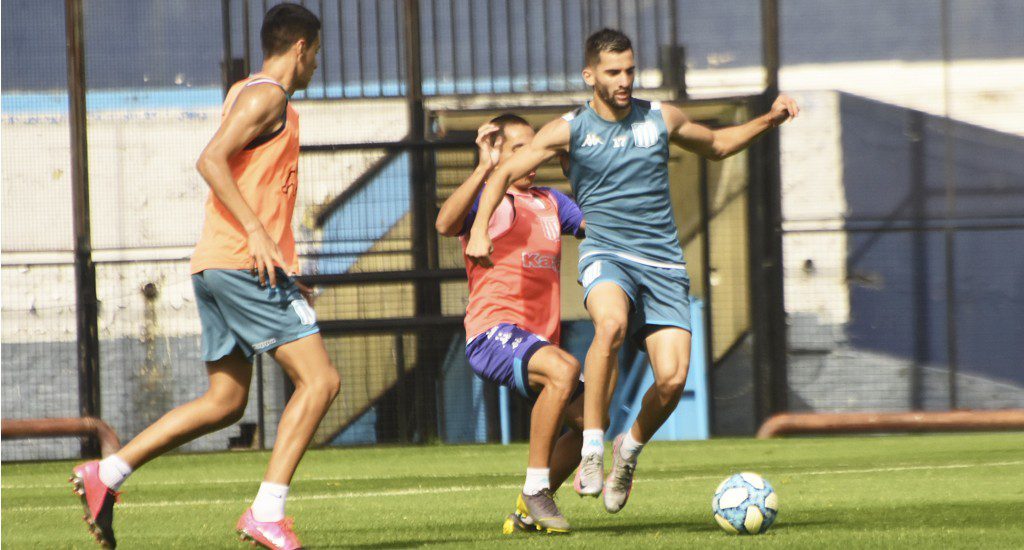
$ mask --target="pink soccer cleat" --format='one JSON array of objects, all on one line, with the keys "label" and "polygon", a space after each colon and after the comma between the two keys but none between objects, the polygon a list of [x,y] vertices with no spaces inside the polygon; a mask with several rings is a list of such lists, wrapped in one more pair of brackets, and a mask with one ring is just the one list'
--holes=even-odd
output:
[{"label": "pink soccer cleat", "polygon": [[86,512],[82,519],[87,523],[90,532],[101,546],[109,548],[116,548],[116,541],[113,531],[113,506],[119,499],[119,493],[114,491],[105,485],[99,478],[99,461],[90,461],[74,467],[69,482],[74,486],[73,493],[79,496]]},{"label": "pink soccer cleat", "polygon": [[247,509],[245,513],[239,518],[236,528],[241,540],[251,542],[254,546],[258,544],[272,550],[293,550],[302,548],[301,544],[293,530],[293,520],[289,516],[278,522],[260,522],[255,520],[251,509]]}]

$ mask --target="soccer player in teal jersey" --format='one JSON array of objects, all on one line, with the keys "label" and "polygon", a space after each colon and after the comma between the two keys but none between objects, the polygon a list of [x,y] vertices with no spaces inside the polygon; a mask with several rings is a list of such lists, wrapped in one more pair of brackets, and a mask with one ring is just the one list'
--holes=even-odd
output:
[{"label": "soccer player in teal jersey", "polygon": [[[579,279],[585,290],[584,303],[595,325],[595,336],[585,361],[584,445],[574,484],[578,494],[595,497],[603,493],[605,509],[614,514],[624,506],[632,489],[633,474],[640,451],[678,405],[687,377],[691,343],[688,291],[689,283],[670,200],[668,172],[669,141],[708,159],[721,160],[746,148],[756,137],[799,114],[795,100],[780,94],[768,113],[740,125],[713,130],[690,120],[675,106],[632,98],[635,70],[634,55],[629,37],[618,31],[603,28],[586,39],[584,81],[595,90],[592,99],[578,109],[546,124],[529,144],[499,166],[484,189],[465,255],[482,266],[491,265],[488,223],[510,184],[556,156],[567,157],[570,183],[587,224],[587,236],[580,246]],[[656,381],[644,396],[640,413],[630,429],[614,438],[612,471],[604,479],[604,428],[618,368],[617,354],[627,335],[648,352]]]}]

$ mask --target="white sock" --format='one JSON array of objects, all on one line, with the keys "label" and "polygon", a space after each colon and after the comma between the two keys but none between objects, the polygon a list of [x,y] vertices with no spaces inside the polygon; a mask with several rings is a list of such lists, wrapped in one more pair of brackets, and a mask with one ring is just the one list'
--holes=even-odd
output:
[{"label": "white sock", "polygon": [[261,484],[256,497],[251,507],[254,519],[259,522],[276,522],[285,518],[285,501],[289,490],[289,486],[264,481]]},{"label": "white sock", "polygon": [[99,477],[101,481],[105,485],[116,492],[132,472],[133,470],[125,461],[115,454],[99,461]]},{"label": "white sock", "polygon": [[599,429],[592,430],[583,430],[583,443],[581,453],[583,457],[594,454],[603,454],[604,450],[604,431]]},{"label": "white sock", "polygon": [[536,495],[544,489],[550,489],[549,478],[550,468],[527,468],[526,477],[523,493],[527,495]]},{"label": "white sock", "polygon": [[620,454],[622,458],[628,461],[635,461],[645,444],[635,440],[629,429],[624,436],[620,448]]}]

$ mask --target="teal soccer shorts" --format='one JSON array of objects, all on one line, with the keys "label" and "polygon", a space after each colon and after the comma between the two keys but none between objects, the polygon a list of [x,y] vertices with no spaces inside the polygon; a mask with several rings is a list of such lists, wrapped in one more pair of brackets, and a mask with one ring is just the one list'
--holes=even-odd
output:
[{"label": "teal soccer shorts", "polygon": [[580,275],[579,282],[584,288],[584,305],[592,288],[603,282],[611,282],[622,288],[631,301],[628,335],[640,349],[645,349],[644,339],[654,329],[661,327],[677,327],[691,332],[689,291],[690,283],[686,270],[649,266],[610,255],[601,255],[584,259],[579,266]]},{"label": "teal soccer shorts", "polygon": [[228,355],[237,347],[250,360],[254,355],[319,332],[314,311],[301,294],[293,279],[287,276],[282,269],[277,269],[277,287],[261,286],[257,276],[246,270],[227,270],[209,269],[192,276],[202,329],[202,355],[204,361],[216,361]]}]

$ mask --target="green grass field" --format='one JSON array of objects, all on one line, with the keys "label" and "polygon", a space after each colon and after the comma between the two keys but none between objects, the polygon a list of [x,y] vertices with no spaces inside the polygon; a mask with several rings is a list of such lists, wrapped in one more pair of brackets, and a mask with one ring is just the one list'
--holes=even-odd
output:
[{"label": "green grass field", "polygon": [[[652,444],[643,453],[629,506],[616,516],[606,513],[598,500],[578,498],[568,486],[560,492],[559,505],[576,530],[572,535],[503,536],[499,528],[521,485],[526,455],[525,445],[387,447],[314,451],[308,454],[294,481],[288,507],[304,543],[310,548],[398,548],[422,546],[490,547],[497,545],[640,548],[693,546],[816,548],[1024,548],[1024,433],[814,438],[764,441],[741,439]],[[244,548],[233,535],[233,524],[255,494],[268,454],[242,453],[168,456],[148,465],[127,482],[115,525],[122,548]],[[88,548],[95,545],[80,520],[81,508],[66,482],[72,462],[29,463],[2,466],[2,545],[6,548]],[[762,473],[780,493],[780,514],[769,533],[755,537],[727,536],[713,521],[709,508],[714,487],[729,473],[748,470]]]}]

